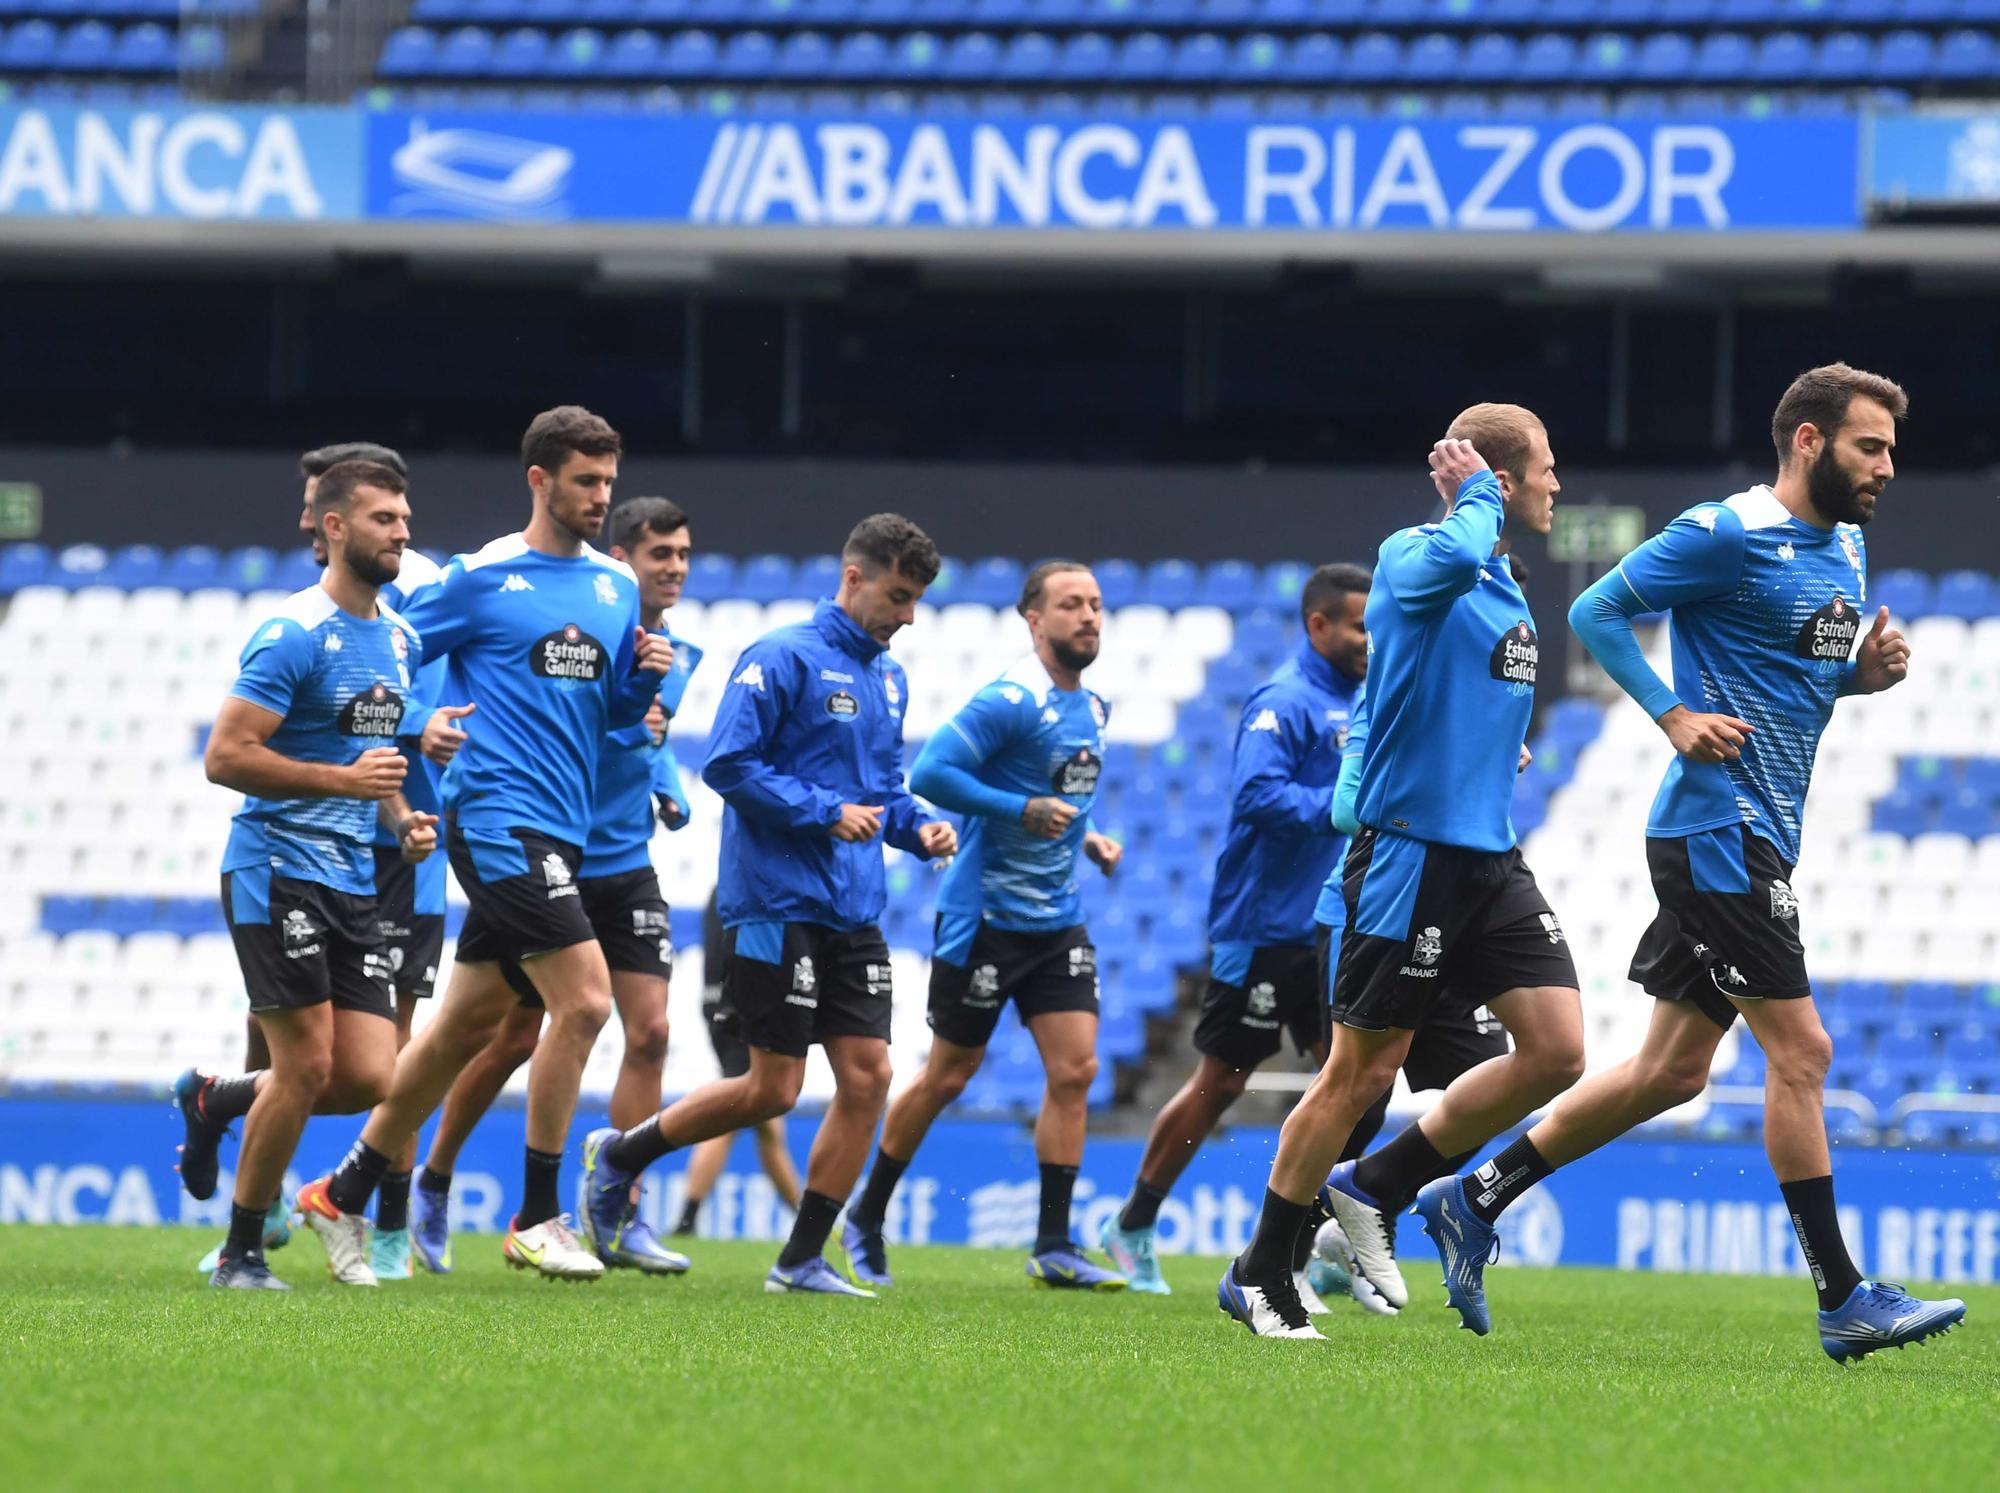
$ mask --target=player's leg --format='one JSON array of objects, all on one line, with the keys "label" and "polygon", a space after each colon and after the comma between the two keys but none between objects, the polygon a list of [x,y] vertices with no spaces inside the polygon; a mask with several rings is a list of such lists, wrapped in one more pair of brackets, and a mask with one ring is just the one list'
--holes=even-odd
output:
[{"label": "player's leg", "polygon": [[[620,1128],[641,1123],[662,1107],[663,1072],[668,1040],[668,980],[660,974],[613,967],[613,1000],[624,1030],[624,1051],[610,1106],[610,1123]],[[606,1265],[654,1274],[683,1274],[691,1265],[687,1257],[666,1247],[639,1211],[640,1187],[636,1181],[631,1194],[633,1212],[611,1246],[599,1245],[599,1252]],[[666,917],[662,902],[659,916]]]},{"label": "player's leg", "polygon": [[486,1043],[460,1071],[444,1097],[417,1189],[417,1215],[412,1244],[417,1257],[432,1274],[451,1273],[452,1261],[449,1208],[451,1180],[462,1146],[520,1067],[531,1059],[541,1035],[545,1012],[525,976],[503,963],[499,969],[517,998]]},{"label": "player's leg", "polygon": [[[409,1225],[409,1208],[417,1151],[417,1139],[413,1134],[393,1159],[377,1190],[375,1225],[371,1241],[371,1265],[380,1280],[408,1279],[411,1272],[411,1245]],[[410,986],[404,984],[399,972],[395,1001],[395,1053],[398,1057],[412,1035],[418,997]],[[393,1079],[393,1057],[389,1077]]]},{"label": "player's leg", "polygon": [[755,1141],[761,1168],[786,1206],[794,1211],[798,1208],[802,1192],[801,1182],[788,1147],[785,1126],[782,1118],[773,1117],[754,1127]]},{"label": "player's leg", "polygon": [[698,1143],[691,1151],[685,1172],[682,1211],[673,1231],[676,1236],[692,1235],[701,1206],[712,1192],[734,1145],[734,1136],[724,1135]]},{"label": "player's leg", "polygon": [[262,1071],[270,1067],[270,1050],[256,1012],[251,1012],[246,1019],[246,1046],[244,1070],[247,1074]]},{"label": "player's leg", "polygon": [[[278,1286],[264,1265],[263,1226],[269,1198],[282,1186],[283,1176],[308,1119],[331,1078],[334,1059],[334,1011],[327,1001],[297,1009],[265,1011],[264,1029],[273,1061],[246,1115],[232,1203],[230,1229],[211,1283],[232,1289]],[[372,1277],[341,1273],[339,1256],[328,1254],[336,1279],[372,1285]]]},{"label": "player's leg", "polygon": [[[698,1143],[690,1156],[685,1175],[683,1206],[673,1233],[683,1236],[692,1234],[701,1205],[711,1193],[729,1155],[733,1142],[729,1136],[720,1136]],[[749,1049],[742,1039],[741,1028],[734,1009],[726,1004],[720,982],[704,993],[703,1018],[723,1079],[742,1078],[749,1070]],[[782,1138],[782,1120],[771,1120],[758,1127],[760,1138],[765,1130],[775,1127]],[[787,1206],[796,1208],[797,1188],[795,1179],[791,1192],[785,1195]]]},{"label": "player's leg", "polygon": [[1037,1236],[1027,1270],[1035,1284],[1053,1288],[1122,1291],[1128,1283],[1124,1274],[1103,1268],[1087,1257],[1070,1234],[1070,1210],[1086,1137],[1089,1093],[1100,1069],[1096,1052],[1099,1021],[1093,993],[1090,1009],[1047,1009],[1025,1018],[1037,1045],[1045,1073],[1045,1090],[1034,1133],[1040,1184]]},{"label": "player's leg", "polygon": [[886,1037],[855,1035],[826,1036],[824,1044],[836,1087],[809,1153],[805,1182],[791,1232],[765,1284],[769,1293],[803,1292],[873,1298],[874,1293],[853,1285],[835,1274],[824,1258],[827,1240],[843,1205],[858,1180],[888,1094],[892,1075]]}]

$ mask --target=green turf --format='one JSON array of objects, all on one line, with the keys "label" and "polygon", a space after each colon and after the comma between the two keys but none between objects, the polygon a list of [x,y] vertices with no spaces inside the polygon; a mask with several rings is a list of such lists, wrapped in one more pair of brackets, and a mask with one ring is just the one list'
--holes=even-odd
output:
[{"label": "green turf", "polygon": [[209,1238],[187,1230],[0,1228],[0,1457],[8,1487],[340,1488],[952,1488],[1413,1487],[1737,1490],[1991,1486],[2000,1452],[2000,1289],[1969,1288],[1970,1325],[1932,1344],[1838,1369],[1819,1352],[1802,1282],[1528,1270],[1493,1273],[1496,1332],[1483,1341],[1456,1330],[1431,1266],[1411,1271],[1417,1300],[1399,1321],[1366,1317],[1348,1303],[1327,1322],[1330,1344],[1259,1343],[1215,1311],[1216,1261],[1170,1260],[1171,1300],[1031,1291],[1015,1255],[938,1248],[894,1253],[898,1285],[879,1303],[764,1296],[771,1245],[699,1243],[690,1277],[555,1285],[504,1270],[492,1238],[461,1239],[457,1274],[364,1291],[334,1289],[310,1237],[272,1257],[297,1290],[286,1296],[211,1293],[190,1266]]}]

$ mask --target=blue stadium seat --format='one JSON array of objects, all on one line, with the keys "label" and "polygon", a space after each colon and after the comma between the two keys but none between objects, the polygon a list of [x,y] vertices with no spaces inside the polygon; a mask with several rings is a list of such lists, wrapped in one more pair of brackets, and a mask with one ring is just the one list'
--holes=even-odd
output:
[{"label": "blue stadium seat", "polygon": [[1552,28],[1576,28],[1597,23],[1599,19],[1600,0],[1543,0],[1542,8],[1537,20],[1539,25]]},{"label": "blue stadium seat", "polygon": [[1141,597],[1144,602],[1173,610],[1195,603],[1200,583],[1200,574],[1192,563],[1177,559],[1167,559],[1155,562],[1147,567]]},{"label": "blue stadium seat", "polygon": [[1313,572],[1313,567],[1302,562],[1292,561],[1281,561],[1268,566],[1262,573],[1255,603],[1265,608],[1281,611],[1294,611],[1299,605],[1304,587]]},{"label": "blue stadium seat", "polygon": [[392,32],[386,40],[377,70],[382,77],[421,76],[431,71],[438,46],[437,38],[431,30],[418,26],[407,26]]},{"label": "blue stadium seat", "polygon": [[101,583],[129,591],[145,586],[160,584],[164,567],[163,555],[157,547],[149,545],[122,546],[113,553],[101,577]]},{"label": "blue stadium seat", "polygon": [[1286,45],[1274,35],[1264,32],[1255,32],[1243,36],[1238,40],[1233,51],[1227,76],[1233,82],[1252,83],[1273,81],[1280,76]]},{"label": "blue stadium seat", "polygon": [[913,23],[915,9],[914,0],[859,0],[854,17],[856,23],[874,29],[889,29],[907,26]]},{"label": "blue stadium seat", "polygon": [[1098,580],[1107,608],[1116,608],[1134,604],[1139,598],[1141,576],[1137,566],[1130,560],[1111,558],[1092,562],[1092,569]]},{"label": "blue stadium seat", "polygon": [[1991,575],[1978,571],[1960,570],[1946,573],[1938,578],[1933,601],[1933,610],[1936,614],[1972,620],[2000,614],[2000,586]]},{"label": "blue stadium seat", "polygon": [[1961,780],[1964,786],[1977,788],[1991,797],[2000,798],[2000,757],[1979,757],[1968,759],[1963,765]]},{"label": "blue stadium seat", "polygon": [[638,0],[573,0],[572,15],[577,22],[603,30],[608,36],[620,29],[630,27],[639,19],[640,7]]},{"label": "blue stadium seat", "polygon": [[110,64],[116,71],[132,73],[155,73],[175,70],[178,66],[178,52],[172,37],[165,27],[157,23],[149,22],[126,27],[116,38]]},{"label": "blue stadium seat", "polygon": [[495,40],[490,32],[480,27],[463,26],[455,29],[444,37],[433,58],[430,71],[437,76],[463,77],[482,76],[490,73]]},{"label": "blue stadium seat", "polygon": [[1325,33],[1315,32],[1299,39],[1290,46],[1281,64],[1281,75],[1288,81],[1296,83],[1328,83],[1340,77],[1344,58],[1344,47],[1341,39]]},{"label": "blue stadium seat", "polygon": [[1356,84],[1379,83],[1393,80],[1397,75],[1402,65],[1402,44],[1396,37],[1382,32],[1364,32],[1354,38],[1348,47],[1340,74],[1342,81]]},{"label": "blue stadium seat", "polygon": [[1014,36],[1007,42],[998,75],[1007,81],[1037,81],[1054,76],[1059,64],[1058,45],[1048,36],[1034,31]]},{"label": "blue stadium seat", "polygon": [[1789,31],[1772,33],[1764,37],[1758,45],[1750,76],[1756,81],[1775,83],[1797,81],[1811,76],[1813,64],[1813,48],[1810,39],[1801,32]]},{"label": "blue stadium seat", "polygon": [[1083,0],[1029,0],[1028,13],[1028,24],[1051,32],[1066,31],[1092,24],[1091,7]]},{"label": "blue stadium seat", "polygon": [[1959,80],[1987,77],[1994,67],[1995,42],[1992,34],[1982,31],[1959,29],[1948,33],[1940,43],[1936,58],[1936,74],[1942,79]]},{"label": "blue stadium seat", "polygon": [[1901,790],[1896,790],[1876,801],[1873,807],[1871,822],[1874,830],[1911,837],[1931,829],[1932,805],[1929,799]]},{"label": "blue stadium seat", "polygon": [[30,19],[19,23],[6,33],[4,46],[0,46],[0,68],[24,73],[46,71],[54,61],[59,35],[55,27],[46,20]]},{"label": "blue stadium seat", "polygon": [[1714,22],[1719,25],[1760,27],[1774,23],[1778,17],[1780,0],[1718,0]]},{"label": "blue stadium seat", "polygon": [[1810,76],[1816,81],[1832,83],[1858,82],[1875,74],[1875,49],[1871,39],[1857,32],[1833,32],[1823,38],[1814,56]]},{"label": "blue stadium seat", "polygon": [[1955,1024],[1961,1020],[1970,1008],[1963,987],[1947,982],[1926,981],[1909,983],[1902,991],[1901,1009],[1909,1019],[1925,1021],[1936,1025]]},{"label": "blue stadium seat", "polygon": [[114,37],[110,28],[100,21],[90,20],[74,24],[64,31],[57,42],[52,62],[55,69],[60,71],[89,72],[106,70],[111,61]]},{"label": "blue stadium seat", "polygon": [[689,595],[707,604],[738,595],[736,562],[733,557],[715,552],[697,551],[691,561],[690,577],[687,588]]},{"label": "blue stadium seat", "polygon": [[1574,39],[1564,34],[1541,33],[1531,38],[1523,49],[1516,69],[1520,81],[1532,83],[1559,83],[1573,76],[1578,66],[1577,46]]},{"label": "blue stadium seat", "polygon": [[1708,27],[1714,20],[1719,0],[1662,0],[1656,19],[1658,25],[1692,30]]},{"label": "blue stadium seat", "polygon": [[669,37],[659,58],[657,70],[659,76],[675,79],[695,79],[715,76],[719,61],[720,50],[714,36],[707,31],[692,30],[675,33]]},{"label": "blue stadium seat", "polygon": [[100,584],[110,558],[104,547],[92,544],[68,545],[57,552],[45,583],[55,585],[67,590],[75,590],[85,586]]},{"label": "blue stadium seat", "polygon": [[1676,32],[1664,32],[1647,37],[1640,45],[1633,66],[1633,76],[1641,81],[1674,82],[1693,77],[1695,69],[1696,48],[1691,36]]},{"label": "blue stadium seat", "polygon": [[662,46],[656,32],[633,27],[620,32],[612,38],[603,58],[602,72],[609,77],[624,79],[646,78],[656,75],[661,68]]},{"label": "blue stadium seat", "polygon": [[1073,36],[1063,43],[1053,69],[1053,76],[1067,82],[1097,82],[1112,76],[1117,62],[1117,48],[1110,38],[1099,32],[1085,32]]},{"label": "blue stadium seat", "polygon": [[1260,577],[1255,567],[1241,560],[1210,561],[1203,574],[1197,598],[1203,604],[1233,610],[1246,610],[1257,602],[1260,583]]},{"label": "blue stadium seat", "polygon": [[1696,81],[1707,83],[1724,83],[1740,81],[1748,77],[1755,59],[1755,45],[1747,36],[1732,32],[1714,32],[1703,36],[1698,46],[1691,77]]},{"label": "blue stadium seat", "polygon": [[1463,51],[1463,45],[1457,37],[1443,33],[1435,32],[1417,37],[1409,46],[1402,59],[1401,79],[1411,83],[1440,83],[1453,80],[1460,75]]},{"label": "blue stadium seat", "polygon": [[737,593],[744,599],[766,604],[794,595],[794,563],[789,557],[768,554],[751,557],[744,562],[737,577]]},{"label": "blue stadium seat", "polygon": [[1631,36],[1606,32],[1593,34],[1586,38],[1580,49],[1579,65],[1575,76],[1586,83],[1616,83],[1624,81],[1632,74],[1636,52]]},{"label": "blue stadium seat", "polygon": [[1122,81],[1141,82],[1164,78],[1171,68],[1172,46],[1163,36],[1152,32],[1140,32],[1126,39],[1120,47],[1112,76]]},{"label": "blue stadium seat", "polygon": [[41,544],[17,542],[0,546],[0,597],[10,596],[25,587],[43,583],[51,569],[51,557],[47,548]]},{"label": "blue stadium seat", "polygon": [[788,594],[793,598],[816,602],[835,595],[840,586],[842,566],[838,557],[831,555],[815,555],[799,560],[793,575]]},{"label": "blue stadium seat", "polygon": [[1169,75],[1178,82],[1193,83],[1216,83],[1222,81],[1228,72],[1230,62],[1229,49],[1220,37],[1210,33],[1198,33],[1182,39],[1175,48]]},{"label": "blue stadium seat", "polygon": [[962,599],[1000,609],[1011,609],[1019,602],[1026,569],[1017,561],[1002,557],[988,557],[969,568]]},{"label": "blue stadium seat", "polygon": [[922,81],[936,76],[941,65],[943,49],[936,36],[925,32],[912,32],[895,39],[890,48],[888,76],[904,81]]},{"label": "blue stadium seat", "polygon": [[1649,29],[1658,24],[1662,0],[1603,0],[1597,15],[1598,23],[1618,30]]},{"label": "blue stadium seat", "polygon": [[1937,48],[1931,37],[1921,32],[1910,30],[1897,30],[1884,35],[1875,59],[1875,76],[1886,80],[1907,81],[1928,78],[1937,68]]},{"label": "blue stadium seat", "polygon": [[1958,764],[1952,759],[1927,755],[1903,758],[1898,762],[1896,788],[1935,801],[1957,785],[1959,779]]},{"label": "blue stadium seat", "polygon": [[1002,50],[994,37],[985,33],[975,32],[953,38],[947,45],[940,66],[940,76],[959,82],[988,82],[998,74]]},{"label": "blue stadium seat", "polygon": [[549,34],[537,28],[521,27],[506,33],[493,49],[485,70],[494,76],[507,77],[536,77],[549,71]]},{"label": "blue stadium seat", "polygon": [[95,899],[87,896],[53,895],[41,898],[40,928],[44,931],[56,936],[97,928]]},{"label": "blue stadium seat", "polygon": [[1197,11],[1199,22],[1202,26],[1220,31],[1240,31],[1253,25],[1257,17],[1257,0],[1200,0]]},{"label": "blue stadium seat", "polygon": [[2000,816],[1996,816],[1994,799],[1981,788],[1964,787],[1948,795],[1940,806],[1937,823],[1940,830],[1958,833],[1976,840],[2000,831]]},{"label": "blue stadium seat", "polygon": [[1460,77],[1465,83],[1498,82],[1512,78],[1519,63],[1520,43],[1514,36],[1498,33],[1488,33],[1474,38],[1464,51]]},{"label": "blue stadium seat", "polygon": [[1888,606],[1898,619],[1907,619],[1930,614],[1933,609],[1933,589],[1929,576],[1914,570],[1901,569],[1888,571],[1873,578],[1871,604]]},{"label": "blue stadium seat", "polygon": [[1430,6],[1429,0],[1368,0],[1363,18],[1365,24],[1374,28],[1407,30],[1426,23]]},{"label": "blue stadium seat", "polygon": [[760,79],[777,75],[777,44],[769,33],[758,31],[746,31],[734,34],[722,43],[716,66],[717,76],[732,79]]}]

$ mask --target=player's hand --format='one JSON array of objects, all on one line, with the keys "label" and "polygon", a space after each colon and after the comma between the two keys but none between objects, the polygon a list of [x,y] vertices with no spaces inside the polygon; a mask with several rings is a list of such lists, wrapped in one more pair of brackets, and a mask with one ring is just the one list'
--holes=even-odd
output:
[{"label": "player's hand", "polygon": [[1703,763],[1719,763],[1739,759],[1742,745],[1755,730],[1750,723],[1728,715],[1693,713],[1681,704],[1659,717],[1658,724],[1668,736],[1677,752],[1693,761]]},{"label": "player's hand", "polygon": [[657,695],[644,715],[643,722],[656,748],[666,740],[668,715]]},{"label": "player's hand", "polygon": [[634,647],[635,665],[638,669],[664,676],[672,667],[674,652],[671,640],[663,634],[648,633],[644,628],[635,627]]},{"label": "player's hand", "polygon": [[926,855],[932,858],[954,857],[958,848],[958,838],[954,826],[947,821],[934,821],[919,827],[918,838]]},{"label": "player's hand", "polygon": [[661,793],[655,795],[658,816],[662,824],[671,830],[679,828],[688,821],[689,813],[687,807],[667,794]]},{"label": "player's hand", "polygon": [[365,751],[345,769],[348,785],[347,796],[370,801],[387,798],[401,790],[407,771],[407,763],[399,750],[389,747],[375,747]]},{"label": "player's hand", "polygon": [[884,811],[881,807],[851,804],[841,804],[839,819],[830,827],[829,834],[836,840],[848,843],[866,843],[880,835]]},{"label": "player's hand", "polygon": [[436,849],[438,817],[429,813],[415,812],[406,818],[399,828],[398,836],[401,849],[401,859],[408,864],[419,864]]},{"label": "player's hand", "polygon": [[476,702],[458,706],[443,706],[432,713],[421,734],[420,749],[426,758],[440,767],[448,765],[468,738],[468,732],[454,724],[473,713],[476,708]]},{"label": "player's hand", "polygon": [[1469,440],[1445,439],[1436,443],[1428,457],[1434,484],[1442,499],[1448,503],[1453,502],[1459,489],[1467,479],[1491,468]]},{"label": "player's hand", "polygon": [[1122,860],[1124,848],[1120,843],[1098,832],[1090,831],[1083,838],[1083,851],[1107,878],[1114,874]]},{"label": "player's hand", "polygon": [[1857,655],[1856,685],[1863,693],[1875,693],[1890,688],[1907,678],[1911,649],[1902,631],[1889,627],[1889,609],[1884,606],[1879,609],[1873,626],[1862,642]]},{"label": "player's hand", "polygon": [[1530,748],[1524,743],[1521,750],[1517,765],[1517,775],[1524,774],[1533,761],[1533,754]]},{"label": "player's hand", "polygon": [[1022,825],[1033,835],[1051,841],[1062,839],[1078,813],[1076,805],[1063,798],[1052,796],[1041,796],[1029,799],[1022,813]]}]

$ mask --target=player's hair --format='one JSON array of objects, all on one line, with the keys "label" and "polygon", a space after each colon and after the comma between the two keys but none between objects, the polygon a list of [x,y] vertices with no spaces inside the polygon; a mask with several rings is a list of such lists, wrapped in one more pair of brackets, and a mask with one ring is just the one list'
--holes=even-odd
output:
[{"label": "player's hair", "polygon": [[1839,362],[1812,368],[1800,374],[1787,389],[1778,404],[1772,420],[1772,436],[1781,467],[1790,463],[1792,442],[1800,425],[1810,423],[1830,440],[1844,424],[1853,397],[1864,396],[1884,406],[1896,421],[1905,419],[1908,409],[1908,395],[1898,384],[1885,377]]},{"label": "player's hair", "polygon": [[842,558],[845,563],[857,565],[870,577],[892,567],[908,579],[927,586],[934,580],[940,567],[940,559],[935,544],[921,528],[903,516],[891,513],[881,513],[865,518],[852,530],[843,547]]},{"label": "player's hair", "polygon": [[401,454],[392,448],[372,442],[347,442],[328,445],[305,452],[299,459],[300,475],[306,478],[322,477],[332,466],[344,462],[361,461],[388,467],[407,480],[409,468]]},{"label": "player's hair", "polygon": [[1372,579],[1369,571],[1357,565],[1348,563],[1330,563],[1319,566],[1307,580],[1301,592],[1300,611],[1302,623],[1314,614],[1333,616],[1348,595],[1359,593],[1365,596],[1370,591]]},{"label": "player's hair", "polygon": [[1465,409],[1452,422],[1446,433],[1446,438],[1467,440],[1495,472],[1507,471],[1517,482],[1525,480],[1527,460],[1536,435],[1545,432],[1545,425],[1532,411],[1514,404],[1480,403]]},{"label": "player's hair", "polygon": [[1066,573],[1090,574],[1090,567],[1080,562],[1065,560],[1052,560],[1041,563],[1030,570],[1025,578],[1016,609],[1024,617],[1030,610],[1039,609],[1043,603],[1048,580],[1055,575]]},{"label": "player's hair", "polygon": [[686,527],[689,521],[685,512],[678,504],[664,497],[642,496],[623,501],[611,512],[608,527],[612,543],[629,554],[640,541],[641,535],[646,532],[667,535]]},{"label": "player's hair", "polygon": [[524,467],[539,467],[550,473],[558,472],[572,453],[595,457],[617,456],[622,453],[622,438],[607,421],[580,406],[562,405],[541,412],[534,417],[523,436],[521,451]]},{"label": "player's hair", "polygon": [[362,487],[375,488],[396,495],[405,494],[406,484],[403,475],[386,464],[363,460],[347,460],[333,464],[320,474],[314,498],[313,509],[316,522],[335,510],[346,512],[351,506],[355,493]]}]

